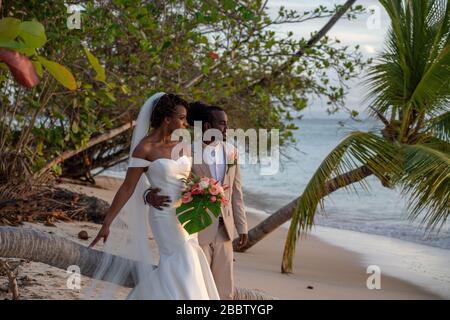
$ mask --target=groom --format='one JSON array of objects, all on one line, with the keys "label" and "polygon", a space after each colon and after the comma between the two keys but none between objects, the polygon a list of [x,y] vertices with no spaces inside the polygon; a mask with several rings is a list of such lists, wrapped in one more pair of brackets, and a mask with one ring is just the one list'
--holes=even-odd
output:
[{"label": "groom", "polygon": [[[233,267],[233,250],[234,228],[239,232],[239,248],[247,243],[247,222],[242,191],[240,170],[238,159],[237,149],[230,144],[226,142],[226,131],[228,127],[228,121],[226,113],[222,108],[215,106],[209,106],[199,102],[190,104],[188,119],[191,125],[195,121],[202,121],[202,132],[212,129],[218,130],[222,135],[222,141],[214,139],[202,142],[201,149],[208,159],[207,163],[195,163],[195,156],[192,170],[196,175],[212,177],[228,187],[225,192],[225,196],[228,201],[227,205],[223,206],[218,219],[214,219],[212,225],[199,232],[198,240],[209,262],[221,300],[233,299],[234,286]],[[168,198],[163,195],[158,195],[159,189],[151,189],[145,193],[146,202],[157,208],[167,206]],[[203,160],[203,153],[201,159]]]}]

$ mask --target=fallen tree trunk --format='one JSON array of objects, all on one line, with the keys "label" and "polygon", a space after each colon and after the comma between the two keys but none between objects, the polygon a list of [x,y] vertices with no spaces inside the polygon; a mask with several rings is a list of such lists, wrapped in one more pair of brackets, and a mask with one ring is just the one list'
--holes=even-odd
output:
[{"label": "fallen tree trunk", "polygon": [[128,130],[133,128],[135,125],[135,119],[131,122],[123,125],[117,128],[111,130],[101,135],[95,137],[89,140],[87,144],[79,149],[75,150],[68,150],[64,152],[59,156],[46,163],[44,167],[35,174],[35,176],[39,176],[44,173],[50,169],[54,166],[72,157],[85,150],[102,142],[109,140],[122,133]]},{"label": "fallen tree trunk", "polygon": [[[65,270],[72,265],[76,265],[80,267],[81,274],[89,277],[93,277],[94,273],[102,258],[103,252],[85,247],[72,241],[56,236],[32,229],[13,227],[0,227],[0,257],[7,258],[19,258],[43,263],[57,268]],[[129,286],[133,286],[133,280],[129,279],[122,285]],[[119,256],[115,258],[121,259]]]},{"label": "fallen tree trunk", "polygon": [[[60,269],[67,270],[68,266],[77,265],[80,269],[81,274],[88,277],[93,277],[97,266],[99,265],[104,253],[100,251],[83,246],[72,241],[36,230],[13,227],[0,227],[0,257],[7,258],[16,258],[25,259],[46,264]],[[247,299],[258,300],[269,300],[274,298],[256,290],[251,290],[243,288],[235,288],[235,300]],[[131,274],[121,285],[127,287],[134,287],[134,282]],[[111,255],[112,261],[121,261],[130,263],[130,260],[115,255]]]}]

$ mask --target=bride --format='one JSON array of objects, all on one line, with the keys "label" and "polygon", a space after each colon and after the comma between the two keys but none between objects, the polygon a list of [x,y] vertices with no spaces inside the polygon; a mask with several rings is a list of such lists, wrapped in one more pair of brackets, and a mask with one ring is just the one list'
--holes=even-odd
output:
[{"label": "bride", "polygon": [[[89,247],[95,246],[101,238],[105,244],[104,252],[97,266],[94,284],[90,293],[103,299],[116,298],[121,288],[117,285],[130,284],[135,288],[128,294],[127,299],[220,299],[208,262],[197,240],[197,234],[189,235],[183,228],[175,214],[176,200],[180,198],[183,186],[182,179],[189,176],[192,164],[190,152],[187,148],[181,149],[183,154],[176,159],[172,158],[172,152],[179,142],[170,140],[173,130],[187,128],[187,102],[174,94],[157,93],[148,99],[140,111],[133,134],[128,167],[125,179],[114,198],[98,234]],[[163,207],[156,208],[145,205],[143,195],[149,185],[157,187],[173,201]],[[156,242],[159,253],[159,262],[155,260],[150,239],[151,233]],[[108,289],[99,289],[101,280],[106,280]],[[153,129],[148,136],[150,124]]]}]

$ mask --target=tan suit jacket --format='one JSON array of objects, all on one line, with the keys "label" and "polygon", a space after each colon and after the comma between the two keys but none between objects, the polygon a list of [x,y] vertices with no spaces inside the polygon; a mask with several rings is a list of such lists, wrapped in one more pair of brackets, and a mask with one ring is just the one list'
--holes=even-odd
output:
[{"label": "tan suit jacket", "polygon": [[[236,228],[238,234],[246,234],[248,230],[242,190],[240,168],[238,162],[239,157],[237,148],[229,143],[223,142],[219,142],[223,144],[223,149],[225,152],[226,171],[224,179],[224,185],[229,187],[225,191],[225,196],[228,201],[228,205],[222,206],[221,212],[224,222],[225,228],[230,241],[234,238],[234,229]],[[214,242],[218,229],[219,223],[219,219],[213,219],[213,223],[205,229],[199,232],[198,236],[199,244],[202,245],[206,245]],[[201,164],[195,164],[195,160],[192,166],[192,170],[196,175],[203,176],[212,177],[208,164],[203,161]],[[201,147],[202,153],[206,144],[203,143]],[[195,145],[193,152],[200,150],[199,146],[196,150]]]}]

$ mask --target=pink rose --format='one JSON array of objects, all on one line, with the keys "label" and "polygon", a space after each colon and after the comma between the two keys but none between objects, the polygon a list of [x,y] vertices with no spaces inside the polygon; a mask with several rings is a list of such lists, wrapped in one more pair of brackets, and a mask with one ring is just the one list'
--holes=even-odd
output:
[{"label": "pink rose", "polygon": [[209,191],[211,195],[215,195],[214,196],[219,194],[220,192],[219,187],[216,185],[212,185],[211,187],[210,185]]},{"label": "pink rose", "polygon": [[199,184],[198,184],[201,189],[205,189],[208,188],[209,184],[209,181],[207,182],[203,180],[204,181],[200,181]]},{"label": "pink rose", "polygon": [[214,180],[211,178],[207,177],[203,177],[199,180],[204,182],[208,184],[209,184],[211,180]]},{"label": "pink rose", "polygon": [[192,195],[196,195],[203,194],[204,190],[200,188],[193,188],[192,191]]},{"label": "pink rose", "polygon": [[217,198],[215,196],[211,196],[210,200],[212,201],[210,202],[216,202]]},{"label": "pink rose", "polygon": [[183,194],[182,198],[182,202],[184,203],[188,203],[192,201],[193,197],[192,199],[192,196],[190,192],[186,192],[188,193]]},{"label": "pink rose", "polygon": [[192,195],[204,194],[203,193],[203,189],[200,187],[198,183],[197,183],[193,185],[191,191]]}]

